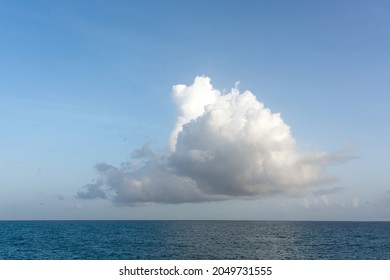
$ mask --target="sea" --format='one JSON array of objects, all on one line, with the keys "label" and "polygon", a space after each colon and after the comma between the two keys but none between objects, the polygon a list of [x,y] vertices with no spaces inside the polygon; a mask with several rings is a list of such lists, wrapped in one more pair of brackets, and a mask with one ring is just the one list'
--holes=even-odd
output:
[{"label": "sea", "polygon": [[334,222],[280,221],[0,221],[0,259],[5,260],[124,260],[150,260],[236,260],[240,259],[249,260],[365,260],[390,260],[390,222]]}]

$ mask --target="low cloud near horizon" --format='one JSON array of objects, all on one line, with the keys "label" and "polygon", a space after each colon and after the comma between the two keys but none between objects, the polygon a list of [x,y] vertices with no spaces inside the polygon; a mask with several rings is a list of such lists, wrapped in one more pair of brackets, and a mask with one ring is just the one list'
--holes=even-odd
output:
[{"label": "low cloud near horizon", "polygon": [[347,160],[342,154],[321,152],[299,153],[296,148],[296,142],[291,133],[290,127],[285,123],[279,113],[273,113],[267,108],[249,91],[240,92],[236,85],[229,93],[223,93],[212,86],[210,78],[198,75],[191,86],[175,85],[172,90],[172,98],[177,110],[177,118],[176,123],[169,137],[169,151],[165,153],[156,153],[146,144],[142,147],[133,151],[131,161],[122,163],[119,168],[105,163],[98,163],[95,167],[100,176],[99,180],[83,187],[76,195],[82,199],[93,199],[98,198],[111,200],[114,204],[133,206],[151,202],[172,204],[239,199],[250,199],[277,194],[294,196],[311,192],[315,186],[328,183],[336,179],[326,173],[328,166]]}]

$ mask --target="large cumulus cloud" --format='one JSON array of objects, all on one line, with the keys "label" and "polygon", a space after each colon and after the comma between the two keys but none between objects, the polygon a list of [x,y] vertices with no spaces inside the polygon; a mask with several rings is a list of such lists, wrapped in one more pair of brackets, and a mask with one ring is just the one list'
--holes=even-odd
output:
[{"label": "large cumulus cloud", "polygon": [[162,154],[155,154],[147,144],[132,153],[132,161],[124,163],[119,168],[103,163],[95,166],[101,177],[96,183],[87,185],[77,194],[81,199],[96,198],[111,199],[115,204],[134,205],[150,202],[165,203],[180,203],[223,200],[239,198],[253,198],[273,194],[297,195],[309,192],[314,186],[334,180],[325,172],[328,166],[344,160],[342,156],[325,152],[299,153],[296,148],[296,142],[291,133],[290,127],[285,123],[279,113],[273,113],[267,108],[249,91],[240,92],[237,87],[224,94],[213,87],[208,77],[201,76],[196,77],[192,85],[175,85],[172,90],[172,98],[177,108],[177,120],[169,138],[169,152]]}]

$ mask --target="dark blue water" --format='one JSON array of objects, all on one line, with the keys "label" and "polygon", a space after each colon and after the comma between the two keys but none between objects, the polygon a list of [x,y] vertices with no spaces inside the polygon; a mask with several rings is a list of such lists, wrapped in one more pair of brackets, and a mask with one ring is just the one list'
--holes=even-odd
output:
[{"label": "dark blue water", "polygon": [[306,259],[390,259],[390,222],[297,222],[245,221],[0,221],[0,259],[93,259],[205,259]]}]

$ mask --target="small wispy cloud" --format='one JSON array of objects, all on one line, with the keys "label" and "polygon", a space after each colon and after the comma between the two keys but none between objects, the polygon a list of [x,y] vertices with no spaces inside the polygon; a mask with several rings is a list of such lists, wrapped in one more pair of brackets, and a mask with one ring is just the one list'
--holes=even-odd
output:
[{"label": "small wispy cloud", "polygon": [[314,191],[313,190],[313,194],[318,195],[327,195],[337,193],[343,192],[342,191],[345,189],[341,187],[330,187],[332,188],[327,188]]},{"label": "small wispy cloud", "polygon": [[362,206],[362,204],[361,200],[357,197],[352,197],[345,199],[336,199],[331,197],[327,195],[316,195],[318,196],[311,197],[307,197],[303,199],[303,204],[304,208],[309,209],[322,208],[343,209],[351,209],[358,208]]},{"label": "small wispy cloud", "polygon": [[[177,85],[172,88],[172,98],[177,108],[177,120],[169,138],[169,151],[164,153],[154,153],[148,144],[133,151],[131,161],[122,163],[119,168],[102,162],[95,167],[101,177],[97,182],[84,186],[77,196],[83,199],[108,199],[119,205],[134,205],[151,202],[160,203],[181,203],[224,200],[243,198],[253,198],[275,194],[298,195],[312,191],[314,186],[328,183],[336,179],[326,173],[327,168],[334,164],[346,161],[349,157],[341,153],[314,152],[308,153],[299,153],[296,148],[296,141],[292,136],[290,128],[284,121],[279,113],[274,113],[257,100],[256,96],[249,91],[240,92],[236,85],[231,91],[225,94],[213,87],[208,77],[197,76],[191,86]],[[318,190],[319,194],[340,191],[339,188]]]}]

